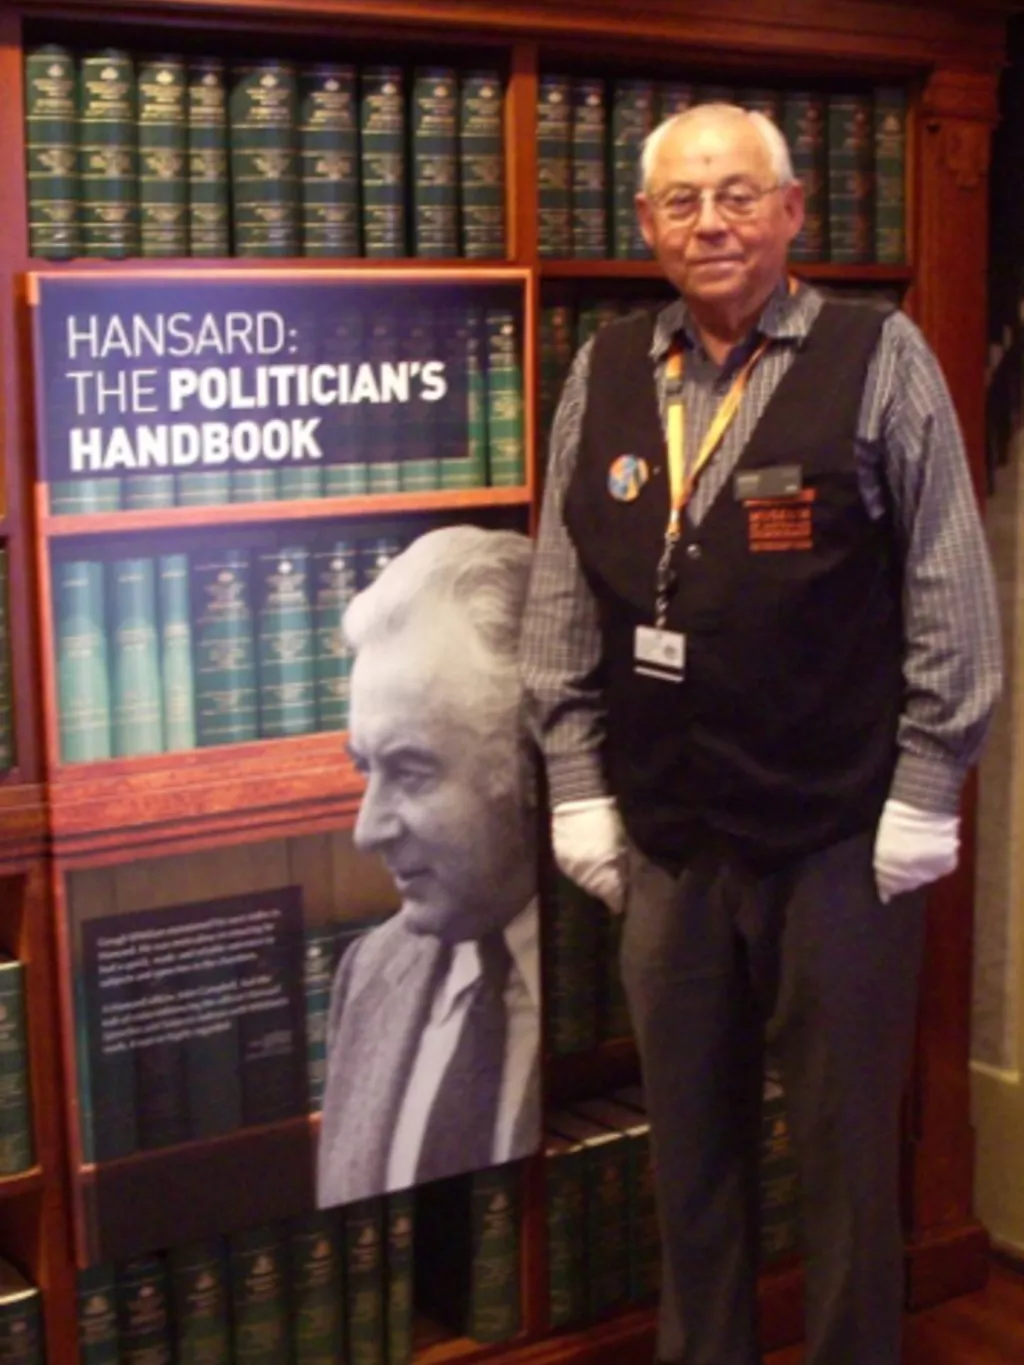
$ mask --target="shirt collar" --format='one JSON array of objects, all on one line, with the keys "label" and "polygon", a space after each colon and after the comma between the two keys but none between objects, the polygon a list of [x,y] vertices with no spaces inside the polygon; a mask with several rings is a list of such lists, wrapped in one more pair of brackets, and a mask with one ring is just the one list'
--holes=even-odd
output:
[{"label": "shirt collar", "polygon": [[[538,903],[535,897],[505,928],[504,937],[516,969],[537,1012],[541,1009],[540,995],[538,920]],[[434,1024],[441,1024],[449,1017],[464,995],[476,982],[480,973],[479,956],[475,941],[467,940],[454,945],[449,969],[443,982],[432,1013]]]},{"label": "shirt collar", "polygon": [[[807,336],[822,304],[822,296],[812,287],[800,281],[794,294],[789,293],[787,276],[779,282],[767,301],[754,330],[756,334],[777,340],[798,342]],[[650,351],[651,358],[657,363],[664,359],[674,338],[682,332],[685,346],[702,349],[697,330],[685,300],[681,296],[664,307],[656,316]]]}]

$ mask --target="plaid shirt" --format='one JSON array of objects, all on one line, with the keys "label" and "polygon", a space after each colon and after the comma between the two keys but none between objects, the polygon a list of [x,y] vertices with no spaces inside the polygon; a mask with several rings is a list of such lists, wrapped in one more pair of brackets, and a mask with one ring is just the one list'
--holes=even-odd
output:
[{"label": "plaid shirt", "polygon": [[[905,701],[898,729],[899,756],[890,795],[923,810],[955,812],[965,772],[977,757],[1001,686],[1001,654],[997,605],[989,558],[952,402],[936,360],[914,323],[897,311],[886,320],[867,373],[856,438],[856,462],[862,497],[870,517],[892,510],[904,564]],[[597,607],[563,522],[563,503],[577,460],[593,342],[578,352],[563,391],[552,432],[549,468],[521,645],[529,722],[545,753],[553,804],[606,794],[600,756],[605,723]],[[754,428],[822,306],[822,295],[806,284],[790,296],[782,285],[767,303],[752,337],[718,368],[705,353],[682,298],[674,301],[657,314],[650,355],[665,426],[665,359],[673,338],[681,333],[686,351],[683,387],[686,450],[697,450],[737,370],[763,335],[772,340],[752,374],[737,415],[698,481],[685,515],[698,526],[732,472]]]}]

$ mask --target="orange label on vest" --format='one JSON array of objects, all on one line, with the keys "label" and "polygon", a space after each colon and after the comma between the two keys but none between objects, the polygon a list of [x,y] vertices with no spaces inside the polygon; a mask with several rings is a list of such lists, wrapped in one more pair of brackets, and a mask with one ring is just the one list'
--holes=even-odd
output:
[{"label": "orange label on vest", "polygon": [[748,535],[749,547],[752,552],[807,551],[813,548],[813,505],[816,489],[803,489],[797,496],[784,498],[751,499],[743,502],[748,514]]}]

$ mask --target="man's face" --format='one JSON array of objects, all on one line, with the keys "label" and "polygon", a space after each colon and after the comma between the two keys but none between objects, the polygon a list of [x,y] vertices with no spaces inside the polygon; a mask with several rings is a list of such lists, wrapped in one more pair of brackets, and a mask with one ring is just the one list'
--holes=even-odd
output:
[{"label": "man's face", "polygon": [[[728,322],[758,312],[784,271],[787,247],[803,223],[803,197],[800,185],[776,186],[767,149],[752,125],[745,119],[724,117],[696,123],[665,136],[658,148],[646,192],[637,196],[637,209],[643,235],[669,281],[709,319],[719,314]],[[752,193],[754,207],[747,217],[733,216],[705,193],[692,220],[678,221],[678,207],[692,191],[740,189],[740,200]]]},{"label": "man's face", "polygon": [[[476,937],[503,926],[523,908],[530,894],[528,857],[522,838],[523,819],[514,788],[516,774],[513,760],[507,786],[495,797],[495,764],[516,749],[492,737],[493,711],[481,705],[485,657],[474,629],[448,607],[431,614],[429,628],[411,626],[358,650],[351,682],[350,749],[368,783],[353,836],[358,848],[379,854],[396,883],[408,928],[454,941]],[[509,712],[508,726],[516,726],[516,714]]]}]

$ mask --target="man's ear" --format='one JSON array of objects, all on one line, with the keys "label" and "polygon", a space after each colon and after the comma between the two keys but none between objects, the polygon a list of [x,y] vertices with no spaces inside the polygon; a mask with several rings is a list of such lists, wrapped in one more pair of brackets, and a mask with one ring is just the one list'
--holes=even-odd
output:
[{"label": "man's ear", "polygon": [[643,238],[647,246],[652,250],[654,249],[655,236],[654,231],[654,211],[645,193],[641,192],[635,195],[634,203],[638,221]]},{"label": "man's ear", "polygon": [[781,188],[781,195],[783,210],[787,220],[787,243],[792,242],[804,225],[805,215],[805,198],[803,186],[798,180]]}]

